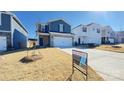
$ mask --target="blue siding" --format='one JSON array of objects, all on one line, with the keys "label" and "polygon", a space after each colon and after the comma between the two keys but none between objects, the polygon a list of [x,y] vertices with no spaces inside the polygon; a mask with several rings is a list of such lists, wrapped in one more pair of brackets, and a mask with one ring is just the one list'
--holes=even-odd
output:
[{"label": "blue siding", "polygon": [[17,30],[15,28],[13,35],[13,45],[14,49],[20,49],[28,47],[27,46],[27,37],[21,33]]},{"label": "blue siding", "polygon": [[11,19],[10,15],[1,13],[1,21],[0,30],[4,30],[9,31],[11,30]]},{"label": "blue siding", "polygon": [[71,26],[62,20],[58,20],[56,21],[50,22],[48,23],[49,27],[49,32],[60,32],[59,29],[60,31],[59,26],[61,24],[63,24],[63,32],[66,33],[70,33],[71,31]]}]

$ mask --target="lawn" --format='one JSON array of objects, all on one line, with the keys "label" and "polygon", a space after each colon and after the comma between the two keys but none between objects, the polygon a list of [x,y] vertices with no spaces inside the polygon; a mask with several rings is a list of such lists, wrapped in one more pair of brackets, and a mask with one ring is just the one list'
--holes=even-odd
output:
[{"label": "lawn", "polygon": [[[68,54],[63,52],[56,48],[45,48],[43,49],[39,49],[34,52],[38,52],[39,51],[42,58],[41,59],[34,62],[26,63],[21,63],[20,61],[23,57],[27,55],[27,51],[24,51],[18,52],[2,55],[0,57],[0,80],[46,80],[44,81],[48,80],[51,81],[58,80],[62,81],[67,79],[71,74],[72,60],[71,55]],[[103,80],[103,78],[98,75],[91,67],[89,67],[88,72],[89,72],[88,79],[89,80]],[[72,79],[73,81],[84,80],[84,75],[83,75],[78,71],[75,68],[75,71],[72,77]],[[29,52],[29,55],[32,55],[33,51],[31,49]]]},{"label": "lawn", "polygon": [[[98,47],[95,48],[97,49],[109,51],[115,52],[124,53],[124,44],[120,44],[116,45],[101,45]],[[114,48],[114,46],[115,46],[115,47]]]}]

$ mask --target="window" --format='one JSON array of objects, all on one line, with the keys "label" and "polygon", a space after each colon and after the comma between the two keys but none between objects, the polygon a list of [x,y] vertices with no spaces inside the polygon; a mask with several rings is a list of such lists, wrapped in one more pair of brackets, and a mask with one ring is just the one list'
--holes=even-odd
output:
[{"label": "window", "polygon": [[41,25],[43,26],[41,27],[43,32],[45,32],[45,26]]},{"label": "window", "polygon": [[87,28],[85,27],[82,28],[83,32],[87,32]]},{"label": "window", "polygon": [[95,28],[93,28],[93,31],[95,31]]},{"label": "window", "polygon": [[100,29],[98,27],[97,29],[97,33],[100,33]]},{"label": "window", "polygon": [[60,24],[59,27],[60,32],[63,32],[63,24]]}]

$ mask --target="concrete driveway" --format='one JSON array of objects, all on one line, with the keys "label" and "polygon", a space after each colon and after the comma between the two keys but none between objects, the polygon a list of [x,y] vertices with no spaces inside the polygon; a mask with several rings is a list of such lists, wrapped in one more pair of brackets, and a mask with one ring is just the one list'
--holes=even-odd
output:
[{"label": "concrete driveway", "polygon": [[67,53],[72,54],[72,49],[74,49],[82,51],[87,52],[89,57],[88,58],[88,65],[92,67],[95,71],[96,69],[96,72],[104,78],[104,80],[124,80],[124,53],[119,53],[106,51],[93,49],[87,49],[71,48],[64,48],[62,49],[61,47],[61,50]]}]

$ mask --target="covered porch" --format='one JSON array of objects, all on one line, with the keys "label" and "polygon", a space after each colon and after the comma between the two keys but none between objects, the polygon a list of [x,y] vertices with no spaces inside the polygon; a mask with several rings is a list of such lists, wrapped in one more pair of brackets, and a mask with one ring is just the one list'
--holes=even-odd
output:
[{"label": "covered porch", "polygon": [[49,47],[50,45],[50,37],[49,33],[39,33],[38,40],[38,45],[41,47]]}]

